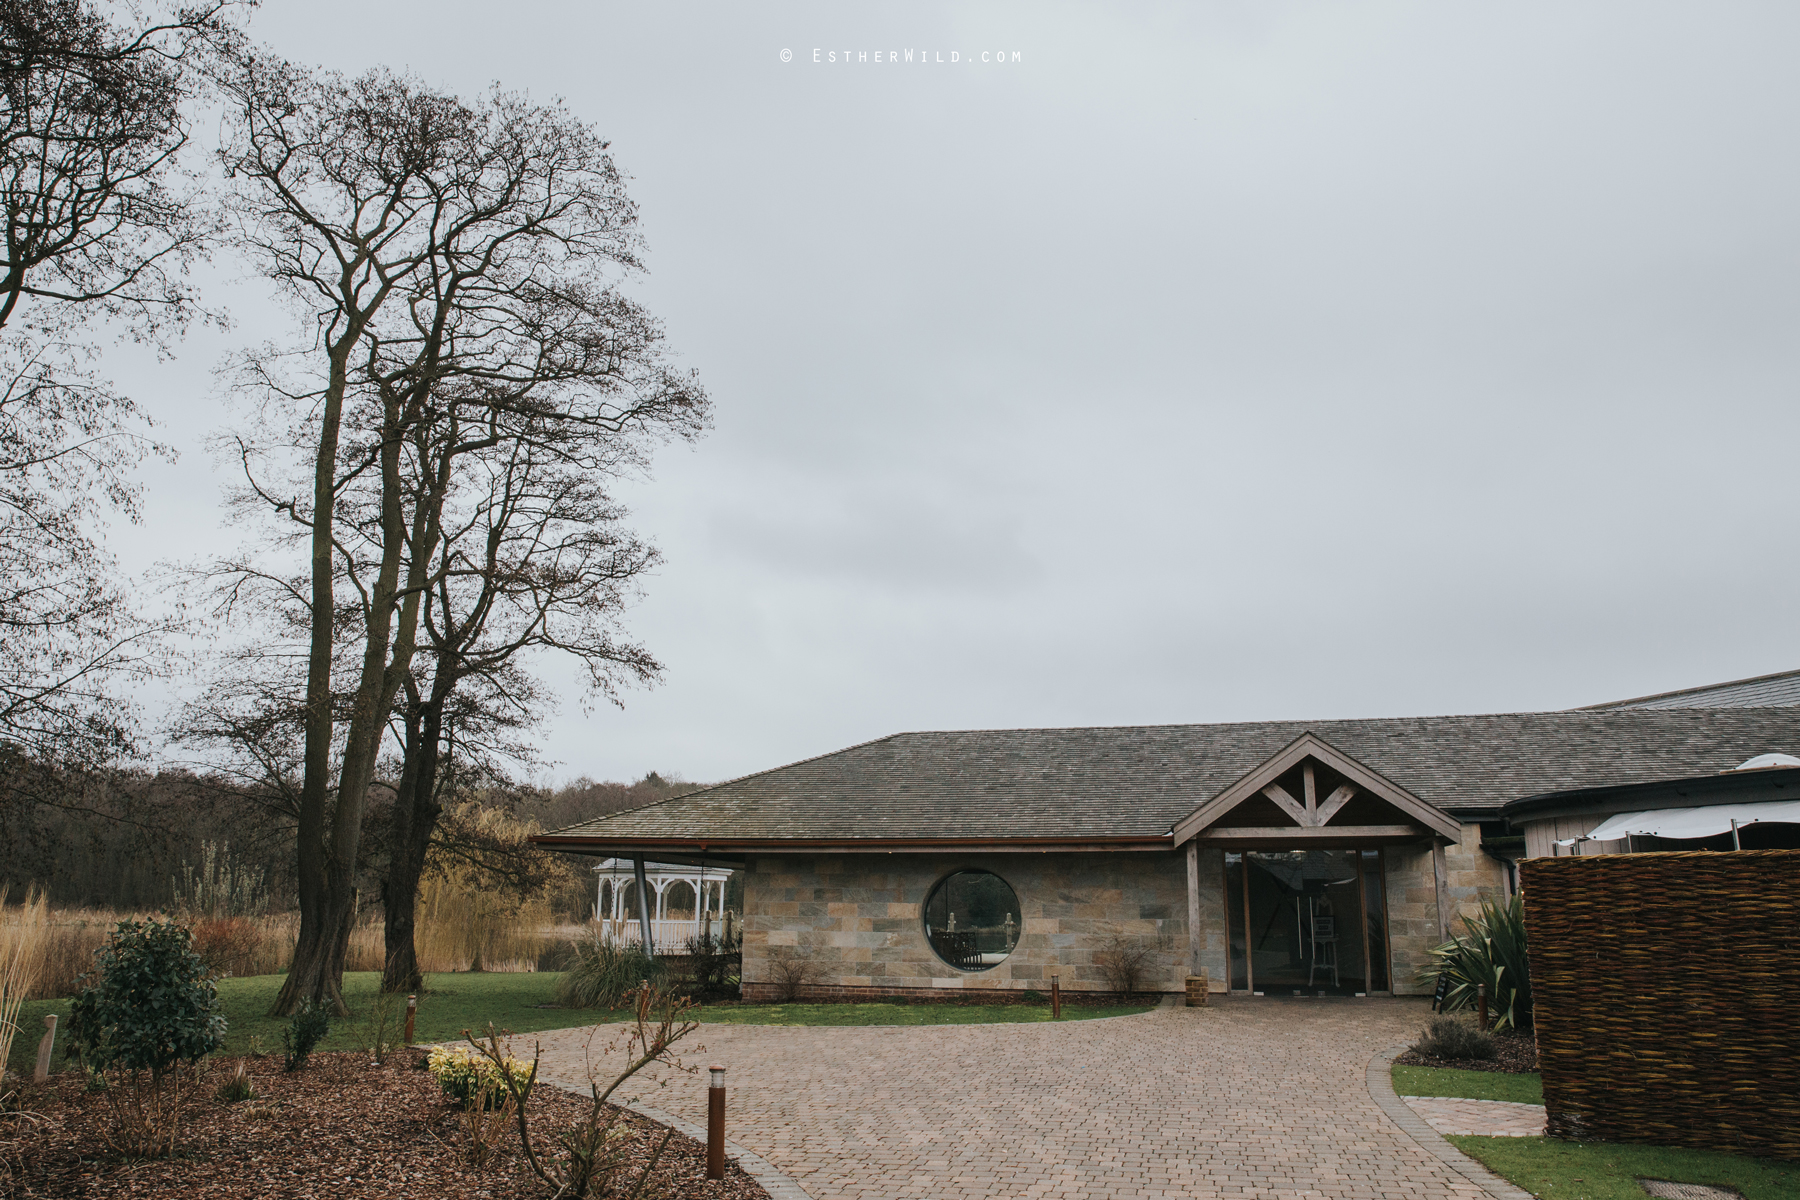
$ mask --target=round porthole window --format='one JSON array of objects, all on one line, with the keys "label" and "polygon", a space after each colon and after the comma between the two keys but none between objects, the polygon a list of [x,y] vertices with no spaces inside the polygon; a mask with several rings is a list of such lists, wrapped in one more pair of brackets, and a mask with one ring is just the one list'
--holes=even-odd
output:
[{"label": "round porthole window", "polygon": [[946,963],[962,971],[987,970],[1008,958],[1020,935],[1021,912],[1016,893],[1001,877],[983,870],[962,870],[945,877],[932,890],[923,909],[926,932],[932,949]]}]

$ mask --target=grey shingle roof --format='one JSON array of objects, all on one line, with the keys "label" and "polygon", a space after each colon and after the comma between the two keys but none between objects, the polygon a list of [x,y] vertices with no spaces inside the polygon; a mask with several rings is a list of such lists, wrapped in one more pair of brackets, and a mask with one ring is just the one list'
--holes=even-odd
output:
[{"label": "grey shingle roof", "polygon": [[1704,708],[1800,707],[1800,670],[1796,670],[1590,706],[1591,710]]},{"label": "grey shingle roof", "polygon": [[1468,818],[1489,815],[1508,800],[1544,792],[1706,774],[1735,766],[1758,753],[1800,750],[1800,713],[1771,709],[1639,709],[1410,718],[1130,727],[901,733],[558,831],[559,836],[657,840],[1083,837],[1161,837],[1180,819],[1308,731],[1431,803]]}]

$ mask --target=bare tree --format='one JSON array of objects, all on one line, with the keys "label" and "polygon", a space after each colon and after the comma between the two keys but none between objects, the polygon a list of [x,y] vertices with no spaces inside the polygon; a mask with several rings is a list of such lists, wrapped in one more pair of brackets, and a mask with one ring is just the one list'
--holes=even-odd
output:
[{"label": "bare tree", "polygon": [[[307,486],[257,469],[281,448],[244,439],[250,500],[305,537],[309,640],[297,854],[302,932],[276,1012],[286,1014],[310,999],[343,1010],[339,982],[356,899],[354,877],[368,794],[397,694],[413,673],[420,619],[444,532],[445,506],[464,460],[499,446],[520,427],[578,431],[619,464],[641,455],[643,440],[697,434],[707,416],[706,396],[690,378],[665,364],[657,324],[615,290],[620,275],[637,268],[636,213],[603,141],[566,111],[498,91],[469,103],[384,71],[345,80],[244,52],[228,82],[235,104],[225,166],[239,182],[236,207],[242,241],[301,312],[311,335],[292,350],[252,355],[245,370],[311,468]],[[361,646],[345,722],[334,721],[332,677],[340,579],[346,582],[358,612]],[[430,456],[417,453],[420,437],[451,439]]]},{"label": "bare tree", "polygon": [[87,338],[98,324],[161,348],[199,311],[184,268],[208,248],[215,228],[179,158],[189,138],[184,108],[196,89],[195,57],[232,37],[221,3],[144,22],[133,12],[82,0],[0,0],[0,202],[4,203],[5,240],[0,249],[0,740],[25,755],[91,763],[111,757],[132,741],[127,709],[105,689],[112,677],[143,662],[145,632],[127,609],[93,525],[109,509],[136,521],[138,492],[130,471],[153,446],[145,437],[143,415],[89,365],[97,350]]},{"label": "bare tree", "polygon": [[478,762],[492,757],[471,739],[534,722],[543,694],[521,663],[536,652],[570,654],[585,669],[590,692],[615,700],[621,684],[652,682],[661,667],[642,647],[620,639],[620,619],[640,577],[660,560],[656,552],[621,528],[623,513],[602,487],[617,446],[578,427],[529,419],[509,429],[505,438],[470,464],[466,497],[443,526],[422,614],[425,678],[408,681],[404,717],[404,765],[395,802],[395,835],[383,889],[387,944],[386,990],[415,990],[420,983],[413,937],[415,896],[442,808],[439,795],[471,747]]}]

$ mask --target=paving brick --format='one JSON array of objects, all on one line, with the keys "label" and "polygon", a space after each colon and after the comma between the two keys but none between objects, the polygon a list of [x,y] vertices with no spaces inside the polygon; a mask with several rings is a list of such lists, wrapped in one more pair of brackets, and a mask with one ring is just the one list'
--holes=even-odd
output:
[{"label": "paving brick", "polygon": [[[728,1136],[796,1179],[817,1200],[905,1200],[1183,1196],[1238,1200],[1488,1200],[1487,1193],[1418,1146],[1369,1097],[1363,1074],[1373,1053],[1415,1036],[1428,1014],[1421,1000],[1215,999],[1208,1009],[1163,1008],[1139,1016],[1059,1023],[900,1027],[705,1026],[687,1062],[728,1066]],[[649,1104],[692,1121],[705,1122],[706,1076],[665,1073],[631,1090]],[[546,1079],[581,1082],[590,1029],[541,1034]],[[596,1056],[616,1031],[591,1037]]]}]

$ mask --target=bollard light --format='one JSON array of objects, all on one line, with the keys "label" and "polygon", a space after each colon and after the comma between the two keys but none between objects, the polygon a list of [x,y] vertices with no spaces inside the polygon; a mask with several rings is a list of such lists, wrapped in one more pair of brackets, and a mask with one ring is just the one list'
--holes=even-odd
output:
[{"label": "bollard light", "polygon": [[408,996],[407,1006],[404,1029],[404,1044],[412,1045],[414,1039],[415,1021],[417,1009],[417,998],[416,993]]},{"label": "bollard light", "polygon": [[721,1180],[724,1174],[725,1076],[725,1067],[718,1065],[709,1066],[708,1126],[707,1138],[706,1178],[710,1180]]}]

